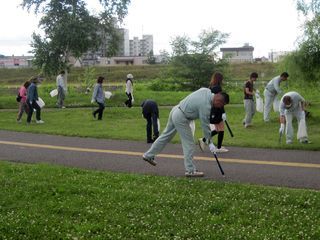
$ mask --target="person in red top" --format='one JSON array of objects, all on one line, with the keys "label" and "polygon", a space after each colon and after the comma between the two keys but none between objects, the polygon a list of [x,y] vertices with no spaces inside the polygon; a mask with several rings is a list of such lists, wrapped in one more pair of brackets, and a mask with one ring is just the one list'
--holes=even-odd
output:
[{"label": "person in red top", "polygon": [[23,114],[23,112],[27,112],[25,113],[28,114],[29,108],[27,102],[26,104],[27,94],[27,90],[30,85],[30,81],[26,81],[19,89],[19,95],[21,98],[20,102],[19,103],[19,109],[17,117],[17,122],[20,123],[21,123],[21,119]]}]

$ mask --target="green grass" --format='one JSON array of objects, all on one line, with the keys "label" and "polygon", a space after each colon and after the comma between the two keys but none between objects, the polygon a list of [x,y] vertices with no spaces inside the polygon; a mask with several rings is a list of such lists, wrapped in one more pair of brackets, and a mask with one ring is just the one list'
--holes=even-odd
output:
[{"label": "green grass", "polygon": [[120,174],[96,171],[89,171],[43,164],[19,164],[0,161],[0,239],[161,239],[268,239],[320,239],[320,192],[309,190],[299,190],[283,188],[257,186],[188,179],[130,174]]},{"label": "green grass", "polygon": [[[99,121],[92,119],[92,108],[56,109],[48,109],[44,108],[42,112],[42,118],[46,123],[42,125],[38,125],[34,123],[30,125],[26,125],[26,115],[23,116],[23,123],[19,124],[15,121],[17,112],[12,110],[4,110],[0,111],[0,129],[29,132],[73,136],[101,138],[116,139],[122,139],[142,141],[146,140],[145,126],[146,122],[142,117],[140,107],[134,107],[130,109],[122,107],[107,107],[105,110],[103,120]],[[279,125],[277,113],[272,112],[272,118],[271,122],[267,124],[263,122],[261,113],[256,113],[253,120],[254,127],[245,129],[242,124],[242,120],[244,117],[244,109],[242,105],[227,105],[226,110],[229,124],[231,127],[235,137],[231,138],[226,128],[225,135],[224,146],[231,146],[255,147],[268,148],[280,148],[308,150],[320,150],[320,130],[318,126],[320,119],[320,110],[319,104],[311,106],[312,117],[307,120],[309,138],[313,144],[300,144],[296,141],[291,145],[286,145],[284,139],[281,145],[278,141],[279,136],[278,133]],[[171,107],[160,107],[160,113],[161,131],[165,127]],[[197,129],[195,138],[202,137],[202,131],[200,127],[200,123],[197,119],[196,124]],[[173,140],[174,144],[180,141],[177,135]],[[296,121],[293,127],[297,130]]]}]

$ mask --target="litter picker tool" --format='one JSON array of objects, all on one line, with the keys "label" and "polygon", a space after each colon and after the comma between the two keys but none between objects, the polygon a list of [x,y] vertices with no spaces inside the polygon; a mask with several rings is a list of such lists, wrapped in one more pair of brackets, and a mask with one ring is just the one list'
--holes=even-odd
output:
[{"label": "litter picker tool", "polygon": [[232,137],[234,137],[233,133],[226,119],[225,121],[226,125],[231,136]]},{"label": "litter picker tool", "polygon": [[213,152],[213,154],[215,158],[219,168],[222,175],[224,176],[224,172],[221,166],[217,156],[216,152]]}]

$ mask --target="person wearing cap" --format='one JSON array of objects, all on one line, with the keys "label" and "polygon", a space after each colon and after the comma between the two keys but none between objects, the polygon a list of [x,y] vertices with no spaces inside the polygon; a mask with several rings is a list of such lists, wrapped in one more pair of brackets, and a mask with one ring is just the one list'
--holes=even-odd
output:
[{"label": "person wearing cap", "polygon": [[38,100],[38,96],[37,85],[41,80],[41,78],[37,76],[35,77],[33,77],[29,80],[31,83],[27,90],[27,101],[26,99],[29,109],[29,110],[27,118],[27,124],[30,124],[33,113],[33,109],[35,109],[36,113],[36,123],[41,124],[45,122],[42,120],[41,119],[41,109],[37,102]]},{"label": "person wearing cap", "polygon": [[56,83],[58,92],[57,99],[57,106],[60,108],[65,108],[64,103],[65,97],[67,90],[65,75],[65,71],[61,71],[57,77],[56,79]]},{"label": "person wearing cap", "polygon": [[264,98],[265,102],[264,109],[264,115],[263,117],[265,122],[269,122],[270,120],[270,113],[272,105],[275,100],[277,100],[278,96],[282,93],[282,91],[280,87],[280,83],[287,80],[289,76],[290,75],[286,72],[284,72],[280,75],[275,77],[271,80],[269,81],[264,90]]},{"label": "person wearing cap", "polygon": [[256,72],[252,72],[248,81],[246,81],[244,88],[244,103],[245,113],[245,117],[243,121],[243,124],[245,128],[252,126],[252,119],[255,113],[254,94],[255,94],[254,87],[254,83],[257,79],[258,78],[258,74]]},{"label": "person wearing cap", "polygon": [[105,94],[103,90],[102,84],[103,84],[104,77],[100,76],[99,76],[97,80],[97,83],[95,84],[92,96],[91,103],[92,103],[96,102],[98,105],[98,109],[97,109],[92,113],[94,118],[96,118],[96,114],[98,114],[98,120],[102,120],[103,112],[105,108]]},{"label": "person wearing cap", "polygon": [[197,170],[193,161],[193,156],[195,149],[195,144],[191,128],[189,124],[193,120],[200,119],[202,129],[208,145],[211,152],[215,152],[216,149],[214,145],[211,141],[210,114],[212,106],[218,108],[222,108],[225,103],[225,98],[222,93],[212,94],[210,89],[206,88],[200,88],[200,89],[190,94],[177,105],[173,107],[169,115],[168,121],[165,129],[148,150],[142,156],[143,160],[154,166],[157,164],[154,159],[156,155],[160,153],[168,142],[174,137],[177,132],[180,136],[184,157],[185,177],[203,177],[204,173]]},{"label": "person wearing cap", "polygon": [[292,91],[283,95],[280,101],[279,111],[280,113],[280,126],[279,133],[282,135],[285,131],[286,137],[286,144],[293,144],[293,128],[292,121],[295,116],[298,122],[298,132],[297,137],[300,143],[309,143],[308,138],[306,127],[305,114],[305,109],[306,103],[304,98],[297,92]]},{"label": "person wearing cap", "polygon": [[[147,122],[146,129],[147,139],[147,143],[153,143],[159,136],[159,130],[158,123],[159,115],[159,111],[157,103],[153,100],[149,99],[147,99],[143,101],[141,105],[142,109],[142,114],[144,118],[145,118]],[[152,133],[152,127],[153,129],[153,136]]]},{"label": "person wearing cap", "polygon": [[126,88],[125,92],[128,98],[125,102],[125,105],[130,108],[132,107],[133,97],[133,76],[130,72],[130,74],[127,74],[126,87]]}]

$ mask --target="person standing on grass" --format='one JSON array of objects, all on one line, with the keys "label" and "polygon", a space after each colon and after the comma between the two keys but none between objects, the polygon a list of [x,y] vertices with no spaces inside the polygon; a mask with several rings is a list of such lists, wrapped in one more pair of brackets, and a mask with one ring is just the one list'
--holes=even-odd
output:
[{"label": "person standing on grass", "polygon": [[[153,143],[159,136],[158,120],[159,116],[159,111],[157,103],[153,100],[149,99],[147,99],[141,104],[142,110],[142,114],[145,119],[146,119],[147,123],[146,127],[147,139],[147,143]],[[153,128],[153,138],[152,135],[152,126]]]},{"label": "person standing on grass", "polygon": [[102,120],[103,112],[105,108],[105,93],[104,93],[102,85],[105,77],[99,76],[97,80],[97,82],[94,87],[91,103],[92,103],[96,102],[98,105],[98,109],[92,112],[94,118],[96,118],[96,114],[98,114],[98,120]]},{"label": "person standing on grass", "polygon": [[[211,135],[212,137],[218,134],[218,136],[217,147],[216,152],[222,153],[223,152],[229,152],[227,151],[229,150],[222,146],[222,144],[224,136],[224,122],[226,119],[226,115],[224,107],[220,108],[218,108],[212,107],[210,117],[210,126],[213,130],[211,131]],[[215,94],[223,92],[222,91],[222,86],[223,76],[221,73],[217,72],[214,75],[213,73],[209,86],[210,91]],[[198,140],[199,146],[202,151],[204,151],[206,139],[205,138],[201,138],[199,139]],[[225,95],[228,96],[225,100],[225,104],[229,104],[229,96]]]},{"label": "person standing on grass", "polygon": [[132,107],[133,99],[133,76],[131,73],[127,75],[126,85],[126,89],[125,92],[128,98],[125,102],[125,105],[130,108]]},{"label": "person standing on grass", "polygon": [[33,113],[33,109],[35,109],[36,113],[36,123],[41,124],[45,122],[42,120],[41,119],[41,109],[37,102],[38,100],[38,96],[37,85],[43,80],[38,76],[36,77],[32,77],[30,80],[31,83],[27,90],[27,99],[26,99],[28,106],[29,110],[27,118],[27,124],[30,124],[31,122],[32,117]]},{"label": "person standing on grass", "polygon": [[280,105],[279,109],[280,115],[280,127],[279,132],[282,136],[285,130],[286,136],[286,144],[293,144],[293,128],[292,121],[295,116],[298,122],[298,130],[297,137],[300,143],[309,143],[308,139],[306,123],[305,118],[305,111],[306,101],[299,93],[292,91],[284,94],[280,101]]},{"label": "person standing on grass", "polygon": [[287,80],[289,76],[290,75],[286,72],[284,72],[279,76],[277,76],[273,78],[273,79],[269,81],[265,88],[264,93],[265,104],[264,109],[264,120],[265,122],[269,122],[270,121],[270,117],[269,117],[271,109],[273,103],[282,92],[281,88],[280,87],[280,83]]},{"label": "person standing on grass", "polygon": [[244,103],[245,113],[245,117],[243,121],[243,124],[245,128],[252,126],[252,119],[255,113],[254,94],[254,83],[257,79],[258,78],[258,74],[255,72],[254,72],[250,74],[250,76],[249,80],[245,83],[244,90]]},{"label": "person standing on grass", "polygon": [[65,108],[64,103],[65,97],[67,90],[65,75],[65,71],[61,71],[57,77],[56,79],[56,83],[58,92],[57,99],[57,104],[58,108]]},{"label": "person standing on grass", "polygon": [[28,116],[29,108],[27,102],[27,90],[31,83],[29,82],[31,81],[26,81],[19,89],[19,95],[21,98],[21,99],[19,103],[19,109],[17,117],[17,122],[20,123],[21,123],[21,119],[24,111]]},{"label": "person standing on grass", "polygon": [[190,121],[200,119],[202,129],[211,153],[216,151],[215,145],[211,142],[210,117],[211,107],[222,108],[225,103],[225,98],[222,93],[212,94],[210,89],[206,88],[200,88],[200,89],[190,94],[177,105],[173,107],[170,113],[166,127],[162,133],[152,145],[150,149],[142,155],[143,160],[154,166],[158,163],[154,162],[154,157],[163,150],[167,143],[174,137],[177,132],[179,133],[182,145],[184,155],[185,177],[203,177],[204,173],[197,170],[193,161],[193,156],[195,148],[195,143],[190,125]]}]

